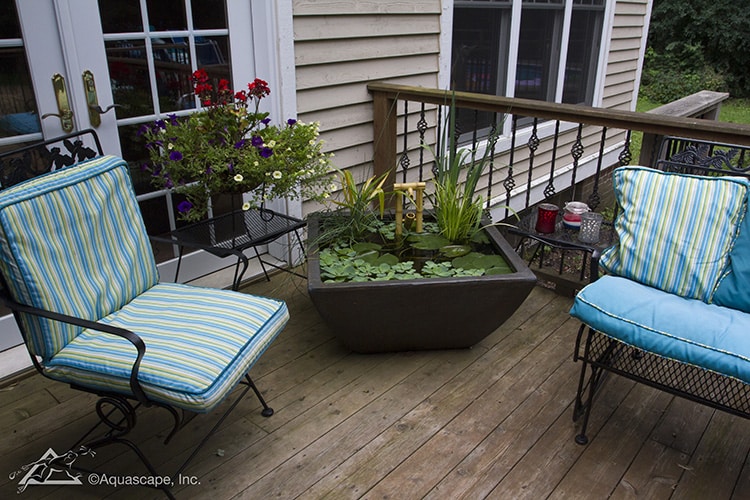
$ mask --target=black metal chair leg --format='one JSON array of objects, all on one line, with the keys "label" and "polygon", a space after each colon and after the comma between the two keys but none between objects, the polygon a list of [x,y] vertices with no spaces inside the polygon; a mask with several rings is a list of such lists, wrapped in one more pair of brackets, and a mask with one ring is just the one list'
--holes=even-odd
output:
[{"label": "black metal chair leg", "polygon": [[247,373],[245,376],[247,385],[253,390],[263,407],[261,415],[265,417],[269,417],[274,414],[274,410],[268,406],[266,402],[257,387]]}]

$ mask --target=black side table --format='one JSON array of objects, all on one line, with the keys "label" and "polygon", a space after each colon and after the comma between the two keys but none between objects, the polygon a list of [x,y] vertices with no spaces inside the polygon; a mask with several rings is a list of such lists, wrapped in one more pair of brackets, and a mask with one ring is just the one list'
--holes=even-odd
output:
[{"label": "black side table", "polygon": [[[582,252],[585,257],[596,251],[600,252],[614,243],[616,236],[613,226],[609,223],[603,222],[601,226],[599,240],[595,243],[586,243],[578,240],[578,229],[569,229],[563,224],[562,213],[557,216],[554,233],[540,233],[535,230],[537,214],[533,209],[514,226],[508,228],[509,233],[521,236],[516,249],[518,251],[526,240],[530,239],[539,242],[529,261],[530,265],[538,256],[541,269],[544,258],[545,245],[560,249],[564,252],[570,250]],[[587,258],[583,258],[580,274],[580,280],[584,279]],[[562,259],[559,271],[562,275]]]},{"label": "black side table", "polygon": [[237,291],[249,263],[244,251],[252,246],[266,278],[270,280],[265,265],[300,275],[262,259],[257,247],[269,243],[286,234],[294,232],[298,243],[304,253],[304,247],[299,230],[307,225],[305,221],[264,208],[246,210],[239,209],[230,213],[189,225],[159,236],[151,236],[152,240],[180,246],[175,278],[177,282],[185,248],[202,249],[220,258],[234,256],[238,259],[236,264],[232,289]]}]

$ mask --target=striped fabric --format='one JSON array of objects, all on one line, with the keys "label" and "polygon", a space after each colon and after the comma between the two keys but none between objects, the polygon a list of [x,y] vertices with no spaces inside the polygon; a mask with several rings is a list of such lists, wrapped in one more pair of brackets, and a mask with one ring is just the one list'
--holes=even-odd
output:
[{"label": "striped fabric", "polygon": [[[146,394],[154,400],[197,412],[208,412],[221,401],[244,375],[282,329],[289,317],[286,305],[280,301],[223,290],[209,289],[164,282],[153,287],[101,322],[128,329],[141,337],[147,346],[138,377]],[[83,383],[87,386],[129,393],[130,370],[136,354],[135,348],[126,340],[97,332],[86,330],[53,357],[46,371],[49,376],[62,381]]]},{"label": "striped fabric", "polygon": [[604,251],[599,263],[609,272],[684,297],[710,302],[716,286],[728,263],[728,256],[736,237],[740,223],[747,209],[748,180],[729,177],[702,177],[663,172],[642,167],[617,168],[612,175],[616,197],[621,210],[615,225],[619,240],[618,244]]},{"label": "striped fabric", "polygon": [[[10,283],[11,293],[17,301],[41,308],[93,320],[109,315],[155,284],[158,276],[150,245],[135,197],[126,163],[120,158],[106,156],[43,175],[0,192],[0,267]],[[47,361],[79,334],[81,328],[26,316],[23,320],[32,351]]]}]

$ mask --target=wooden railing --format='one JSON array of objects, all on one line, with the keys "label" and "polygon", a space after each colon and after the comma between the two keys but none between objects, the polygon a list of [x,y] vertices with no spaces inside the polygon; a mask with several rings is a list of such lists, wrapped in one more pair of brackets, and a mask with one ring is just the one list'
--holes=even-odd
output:
[{"label": "wooden railing", "polygon": [[[596,206],[600,172],[616,164],[630,164],[633,158],[631,150],[631,133],[637,131],[644,132],[644,146],[636,162],[647,165],[655,163],[658,154],[659,138],[663,136],[676,136],[716,142],[750,146],[750,125],[736,125],[699,117],[715,118],[719,105],[728,96],[717,93],[700,93],[650,113],[645,113],[486,95],[375,82],[367,86],[373,97],[374,115],[374,170],[376,175],[390,171],[394,180],[398,172],[406,178],[422,180],[430,175],[423,156],[425,146],[434,147],[440,135],[441,108],[452,104],[459,108],[492,113],[502,118],[500,122],[507,132],[504,145],[498,145],[497,156],[502,159],[487,175],[484,183],[488,208],[502,204],[521,210],[587,178],[592,178],[593,193],[587,193],[590,200]],[[481,136],[473,135],[473,142],[481,147]],[[546,135],[541,133],[542,125],[546,125]]]}]

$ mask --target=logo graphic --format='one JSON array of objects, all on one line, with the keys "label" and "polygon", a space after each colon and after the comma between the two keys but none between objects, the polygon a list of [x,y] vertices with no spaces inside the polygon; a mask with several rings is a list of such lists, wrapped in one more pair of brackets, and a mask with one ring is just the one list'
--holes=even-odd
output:
[{"label": "logo graphic", "polygon": [[18,470],[8,475],[11,480],[25,473],[18,483],[18,494],[22,493],[30,485],[81,485],[81,474],[72,471],[72,466],[78,457],[86,455],[94,457],[96,452],[82,445],[76,450],[70,450],[59,456],[51,447],[39,459],[23,466]]}]

